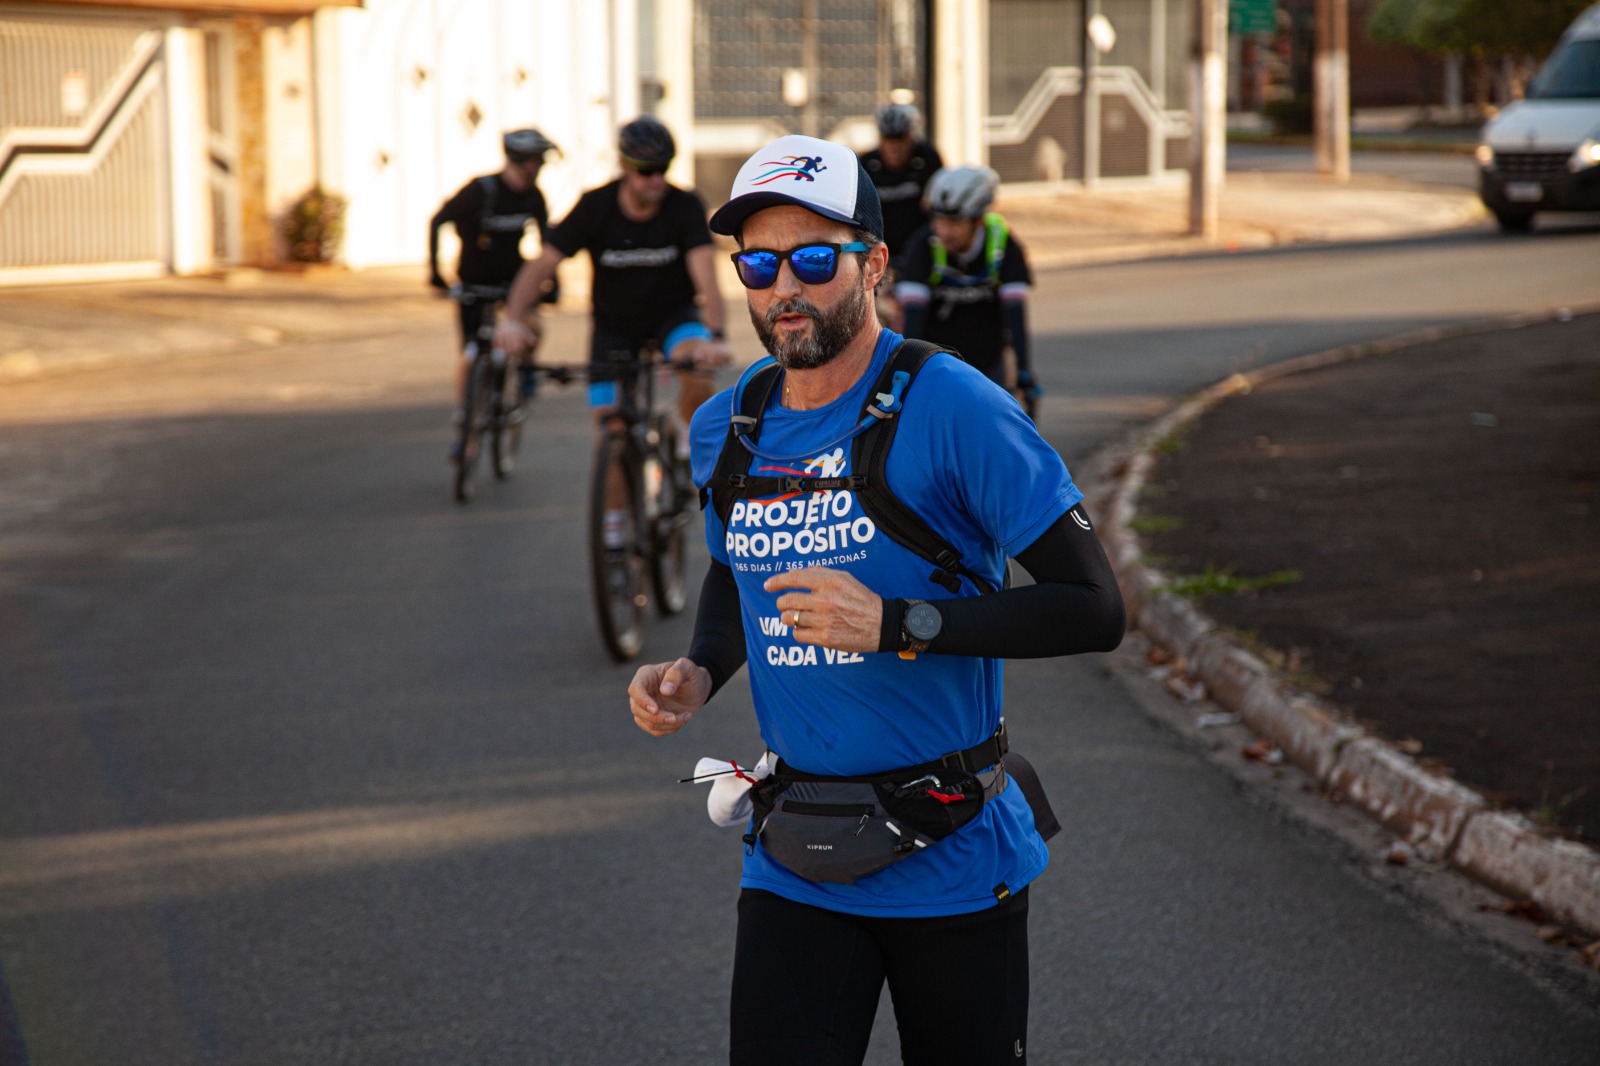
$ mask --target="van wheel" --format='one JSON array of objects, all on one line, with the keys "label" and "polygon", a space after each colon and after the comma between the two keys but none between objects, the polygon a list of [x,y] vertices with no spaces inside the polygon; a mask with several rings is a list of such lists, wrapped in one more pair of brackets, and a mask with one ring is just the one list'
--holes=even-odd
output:
[{"label": "van wheel", "polygon": [[1534,212],[1525,210],[1495,209],[1493,213],[1501,232],[1527,232],[1532,229]]}]

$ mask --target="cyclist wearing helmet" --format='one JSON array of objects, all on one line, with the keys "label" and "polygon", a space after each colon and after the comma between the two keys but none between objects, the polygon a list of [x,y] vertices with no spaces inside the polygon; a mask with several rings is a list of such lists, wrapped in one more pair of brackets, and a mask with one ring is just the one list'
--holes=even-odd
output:
[{"label": "cyclist wearing helmet", "polygon": [[876,116],[881,146],[861,156],[862,165],[876,188],[882,207],[885,229],[885,241],[890,251],[890,269],[896,269],[903,258],[908,238],[928,220],[922,204],[927,183],[943,165],[939,153],[930,143],[919,138],[920,113],[914,105],[891,103],[879,107]]},{"label": "cyclist wearing helmet", "polygon": [[[660,121],[646,115],[623,126],[617,143],[623,169],[619,179],[584,194],[563,221],[552,229],[541,256],[522,267],[507,299],[507,312],[497,329],[496,342],[510,351],[519,351],[536,340],[521,315],[534,309],[536,295],[553,278],[560,260],[587,249],[593,265],[593,322],[590,355],[590,400],[600,425],[616,403],[613,362],[635,358],[647,341],[654,340],[668,359],[692,356],[698,369],[679,372],[679,413],[686,427],[695,409],[713,393],[712,368],[729,362],[730,354],[724,341],[725,309],[716,281],[712,244],[703,203],[695,194],[668,184],[665,171],[676,153],[672,135]],[[621,540],[623,510],[620,505],[607,522]],[[687,457],[687,433],[678,436]]]},{"label": "cyclist wearing helmet", "polygon": [[1010,233],[1003,217],[990,211],[999,177],[989,168],[963,167],[939,170],[929,183],[926,202],[932,218],[911,240],[895,292],[904,310],[906,336],[925,339],[954,350],[996,382],[1006,387],[1003,352],[1008,342],[1016,356],[1017,388],[1031,412],[1040,391],[1031,372],[1026,314],[1031,275],[1022,244]]},{"label": "cyclist wearing helmet", "polygon": [[[507,163],[499,173],[481,176],[466,184],[442,205],[429,224],[430,284],[443,291],[450,287],[438,268],[439,231],[446,223],[453,224],[462,245],[456,271],[461,284],[490,286],[509,285],[524,262],[519,245],[529,224],[537,224],[542,241],[547,236],[548,214],[545,201],[535,182],[547,152],[560,149],[535,128],[508,132],[502,137]],[[490,305],[465,300],[458,305],[463,348],[470,357],[482,319]],[[464,386],[467,360],[458,361],[458,394]],[[532,378],[524,375],[524,391],[531,387]],[[545,298],[554,299],[553,289]]]}]

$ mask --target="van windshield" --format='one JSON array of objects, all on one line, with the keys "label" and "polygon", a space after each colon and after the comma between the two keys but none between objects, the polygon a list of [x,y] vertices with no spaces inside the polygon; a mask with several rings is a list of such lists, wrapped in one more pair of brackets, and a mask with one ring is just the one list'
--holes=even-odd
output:
[{"label": "van windshield", "polygon": [[1600,98],[1600,38],[1571,40],[1554,52],[1529,88],[1527,95],[1531,99],[1581,99]]}]

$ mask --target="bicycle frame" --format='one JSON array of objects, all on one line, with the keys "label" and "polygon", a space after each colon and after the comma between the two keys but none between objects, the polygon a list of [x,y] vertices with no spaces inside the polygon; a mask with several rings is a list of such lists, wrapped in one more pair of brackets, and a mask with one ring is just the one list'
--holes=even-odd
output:
[{"label": "bicycle frame", "polygon": [[[456,502],[466,504],[472,497],[475,471],[483,440],[487,440],[492,455],[494,476],[501,481],[509,477],[517,449],[526,397],[520,394],[513,398],[507,395],[511,360],[493,342],[499,308],[507,294],[507,286],[460,285],[447,294],[462,305],[484,304],[488,312],[480,318],[475,338],[470,339],[465,353],[468,363],[460,401],[461,430],[457,450],[454,491]],[[535,383],[539,374],[563,382],[570,380],[571,372],[565,368],[542,367],[526,359],[517,365],[529,368]]]},{"label": "bicycle frame", "polygon": [[[644,609],[650,598],[644,590],[644,573],[648,570],[659,614],[668,615],[681,611],[686,601],[683,576],[686,532],[690,511],[674,446],[674,416],[657,403],[656,374],[670,365],[654,344],[646,344],[637,357],[613,363],[618,394],[615,408],[602,416],[603,431],[597,446],[590,505],[591,551],[596,609],[603,641],[614,659],[627,662],[642,648]],[[625,504],[628,527],[623,548],[607,542],[606,515],[618,504]]]}]

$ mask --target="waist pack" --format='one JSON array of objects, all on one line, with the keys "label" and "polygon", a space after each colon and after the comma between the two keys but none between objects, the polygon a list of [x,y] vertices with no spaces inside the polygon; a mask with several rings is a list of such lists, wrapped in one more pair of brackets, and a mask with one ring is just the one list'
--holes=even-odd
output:
[{"label": "waist pack", "polygon": [[848,884],[877,872],[937,843],[974,819],[986,801],[1006,790],[1014,770],[1045,840],[1059,829],[1030,764],[1019,755],[1009,754],[1004,722],[994,736],[976,747],[928,763],[878,774],[849,777],[809,774],[786,766],[780,759],[771,773],[750,788],[753,811],[751,829],[744,839],[748,849],[761,846],[775,861],[806,880]]}]

